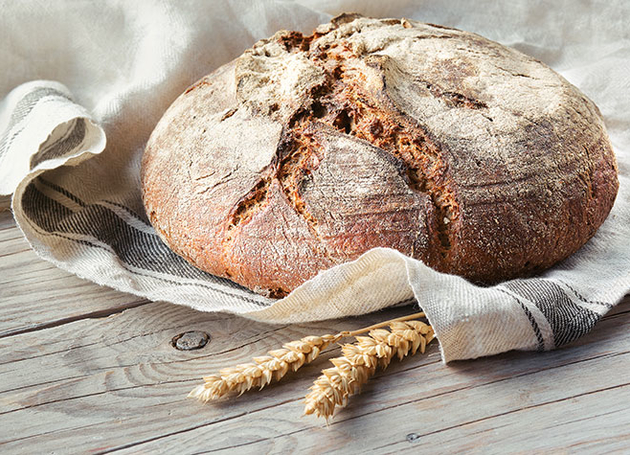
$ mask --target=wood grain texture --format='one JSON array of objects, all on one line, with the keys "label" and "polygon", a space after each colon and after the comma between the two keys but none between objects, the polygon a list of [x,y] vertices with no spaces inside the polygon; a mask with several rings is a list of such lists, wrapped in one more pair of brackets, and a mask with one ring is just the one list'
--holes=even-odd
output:
[{"label": "wood grain texture", "polygon": [[[442,365],[436,343],[424,354],[392,365],[369,382],[332,421],[329,426],[313,418],[299,418],[307,389],[337,350],[329,349],[315,364],[306,366],[287,381],[236,399],[205,405],[184,398],[202,376],[224,366],[240,363],[306,334],[321,334],[356,328],[409,312],[408,307],[352,319],[290,326],[260,324],[226,314],[204,313],[165,303],[143,303],[134,297],[98,287],[59,270],[37,258],[27,247],[7,212],[0,212],[0,329],[4,335],[0,340],[0,453],[104,453],[197,453],[206,451],[323,453],[328,451],[389,453],[402,451],[431,452],[481,451],[486,452],[559,451],[622,452],[630,446],[630,298],[615,308],[587,336],[560,350],[544,353],[511,353],[479,360]],[[201,350],[179,351],[171,346],[172,337],[192,329],[210,333],[211,341]]]}]

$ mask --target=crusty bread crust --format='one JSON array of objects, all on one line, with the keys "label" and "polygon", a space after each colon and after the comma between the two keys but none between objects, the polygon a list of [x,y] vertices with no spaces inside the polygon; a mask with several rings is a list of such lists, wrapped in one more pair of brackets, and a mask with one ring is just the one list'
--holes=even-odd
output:
[{"label": "crusty bread crust", "polygon": [[281,297],[323,269],[354,259],[372,247],[391,247],[420,260],[440,271],[460,275],[477,282],[489,283],[542,271],[575,252],[591,237],[609,214],[619,186],[613,152],[597,107],[572,85],[539,61],[474,34],[408,20],[364,18],[356,15],[341,15],[309,36],[283,31],[257,43],[245,53],[192,86],[174,102],[155,129],[147,145],[142,164],[143,199],[150,219],[162,239],[176,252],[200,268],[273,297]]}]

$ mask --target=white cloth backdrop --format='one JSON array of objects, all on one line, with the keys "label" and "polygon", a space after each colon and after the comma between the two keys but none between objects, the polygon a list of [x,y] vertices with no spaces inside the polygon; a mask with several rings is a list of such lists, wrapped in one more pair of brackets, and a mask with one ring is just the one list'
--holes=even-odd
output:
[{"label": "white cloth backdrop", "polygon": [[[43,258],[86,279],[130,293],[187,305],[206,311],[228,311],[271,322],[292,322],[356,315],[416,298],[436,330],[445,361],[489,355],[513,349],[544,350],[561,346],[588,332],[596,322],[630,290],[630,3],[622,1],[593,2],[555,1],[329,1],[114,1],[100,2],[3,0],[0,23],[0,149],[0,194],[13,194],[12,207],[17,222],[35,251]],[[354,262],[323,273],[277,303],[190,267],[158,241],[143,212],[139,190],[139,158],[150,132],[166,108],[187,86],[280,28],[307,32],[345,10],[381,17],[406,17],[476,32],[541,59],[580,88],[601,108],[618,158],[621,187],[614,210],[596,236],[575,255],[537,278],[513,281],[482,289],[456,277],[440,274],[396,252],[384,249],[373,250]]]}]

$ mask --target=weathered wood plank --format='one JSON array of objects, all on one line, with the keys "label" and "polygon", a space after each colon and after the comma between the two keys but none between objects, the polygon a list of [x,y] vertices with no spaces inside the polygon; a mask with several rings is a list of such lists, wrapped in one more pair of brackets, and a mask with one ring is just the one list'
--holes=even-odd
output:
[{"label": "weathered wood plank", "polygon": [[6,208],[2,210],[0,208],[0,231],[4,230],[5,229],[11,228],[15,226],[15,222],[11,210],[7,208]]},{"label": "weathered wood plank", "polygon": [[12,196],[0,196],[0,213],[6,211],[6,212],[10,211],[11,197]]},{"label": "weathered wood plank", "polygon": [[403,405],[392,410],[394,416],[378,414],[328,427],[309,427],[291,432],[282,429],[292,425],[291,419],[277,418],[285,412],[280,409],[250,418],[245,425],[239,425],[236,419],[216,424],[210,432],[177,433],[167,439],[162,438],[115,452],[120,453],[150,453],[159,452],[198,453],[202,450],[215,451],[233,451],[240,454],[277,453],[354,453],[359,452],[392,453],[518,453],[562,453],[587,450],[591,453],[624,453],[630,445],[630,414],[626,403],[630,400],[630,385],[601,391],[583,394],[469,422],[459,423],[452,427],[425,433],[426,422],[448,413],[458,413],[460,408],[475,405],[474,400],[468,399],[452,401],[437,410],[408,405]]},{"label": "weathered wood plank", "polygon": [[485,452],[499,452],[502,447],[531,451],[545,452],[567,450],[588,450],[594,453],[610,453],[627,450],[630,445],[630,413],[627,406],[630,401],[630,384],[589,392],[559,400],[521,409],[494,417],[467,422],[456,427],[425,435],[420,427],[416,427],[419,433],[409,433],[407,439],[387,446],[387,450],[395,451],[414,448],[418,446],[439,447],[444,452],[478,450],[483,448]]},{"label": "weathered wood plank", "polygon": [[[408,370],[395,369],[368,384],[362,397],[358,397],[327,427],[315,424],[310,419],[296,423],[294,409],[298,403],[292,402],[250,413],[245,426],[239,419],[228,419],[131,447],[130,452],[154,450],[192,452],[202,444],[204,448],[229,448],[244,453],[278,452],[319,453],[335,450],[353,452],[367,448],[395,453],[405,448],[447,451],[464,451],[496,444],[514,451],[563,449],[594,443],[592,431],[574,432],[557,431],[552,425],[580,428],[579,420],[598,420],[598,428],[611,425],[607,434],[615,436],[600,444],[610,450],[627,449],[630,439],[628,404],[630,400],[630,353],[627,336],[603,323],[588,344],[544,354],[511,354],[469,362],[459,362],[450,368],[438,363]],[[623,331],[630,327],[630,314],[623,316]],[[625,338],[625,351],[618,345],[619,337]],[[609,338],[610,332],[617,332],[614,339]],[[589,406],[597,401],[601,406]]]},{"label": "weathered wood plank", "polygon": [[[255,323],[233,316],[199,313],[187,308],[157,303],[98,320],[83,320],[40,331],[34,339],[32,332],[0,340],[0,350],[2,354],[0,402],[3,410],[0,414],[0,426],[10,434],[19,434],[21,438],[93,424],[120,426],[112,415],[134,417],[136,430],[142,427],[139,437],[149,429],[142,424],[147,412],[165,401],[171,402],[167,408],[161,407],[165,417],[175,408],[189,408],[197,403],[185,399],[185,394],[200,381],[201,376],[222,366],[244,361],[305,333],[321,333],[330,329],[332,321],[309,326],[277,327]],[[172,337],[189,329],[206,330],[213,336],[213,340],[204,350],[186,352],[174,350],[170,344]],[[351,328],[375,322],[389,316],[373,315],[358,321],[336,322],[338,327]],[[167,416],[158,426],[166,429],[171,425]],[[236,403],[232,415],[246,412]],[[275,402],[276,396],[267,396],[267,407]],[[85,440],[79,437],[77,449],[84,449]],[[64,419],[49,419],[51,415],[64,414]],[[409,310],[399,309],[387,314],[397,315]],[[223,415],[225,411],[216,410],[215,418]],[[99,428],[95,434],[101,434],[104,428]],[[87,408],[91,409],[87,415],[82,411]],[[70,442],[65,441],[58,447],[63,447]],[[193,413],[188,418],[196,419]],[[50,434],[42,439],[49,440]]]},{"label": "weathered wood plank", "polygon": [[108,288],[99,286],[70,274],[41,259],[33,252],[17,227],[9,211],[2,211],[0,215],[0,274],[2,285],[0,289],[0,337],[8,336],[85,317],[115,313],[147,302],[146,300]]},{"label": "weathered wood plank", "polygon": [[[599,324],[595,331],[569,348],[543,354],[517,353],[446,367],[440,363],[436,345],[426,355],[395,364],[369,384],[333,422],[329,431],[313,418],[299,419],[306,390],[326,362],[306,367],[287,383],[216,405],[205,406],[183,398],[200,377],[222,366],[242,362],[284,342],[310,333],[319,333],[362,326],[409,310],[400,309],[356,319],[277,328],[222,314],[205,314],[172,305],[154,303],[102,319],[84,320],[0,340],[1,367],[0,380],[0,436],[7,451],[27,445],[45,450],[91,451],[129,447],[130,451],[158,450],[183,452],[248,444],[242,448],[255,449],[295,447],[308,451],[321,449],[321,444],[348,449],[400,442],[410,433],[422,431],[438,433],[468,422],[514,412],[526,406],[535,407],[548,402],[623,384],[629,375],[614,366],[619,359],[628,361],[630,312],[627,303]],[[169,341],[180,332],[193,329],[208,331],[214,338],[203,350],[183,352],[173,349]],[[603,379],[596,376],[601,367],[611,371]],[[366,432],[368,437],[359,442],[351,435]],[[553,383],[562,380],[560,388]]]}]

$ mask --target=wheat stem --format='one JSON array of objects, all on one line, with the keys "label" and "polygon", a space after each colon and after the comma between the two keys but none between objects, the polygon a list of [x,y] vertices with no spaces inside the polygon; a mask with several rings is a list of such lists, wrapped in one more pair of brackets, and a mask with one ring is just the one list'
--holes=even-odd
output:
[{"label": "wheat stem", "polygon": [[424,312],[419,312],[413,314],[404,316],[386,321],[353,331],[344,331],[339,333],[345,337],[356,336],[363,333],[366,333],[372,330],[380,328],[385,327],[395,322],[402,322],[415,319],[419,319],[426,316]]}]

